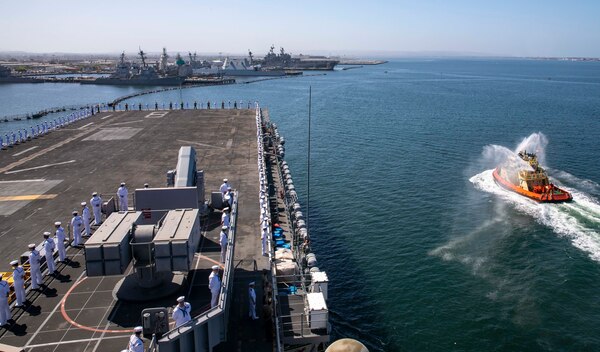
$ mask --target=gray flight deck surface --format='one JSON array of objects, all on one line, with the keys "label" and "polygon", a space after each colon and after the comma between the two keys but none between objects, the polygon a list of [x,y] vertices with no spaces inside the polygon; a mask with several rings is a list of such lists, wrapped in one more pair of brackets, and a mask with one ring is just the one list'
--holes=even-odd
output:
[{"label": "gray flight deck surface", "polygon": [[[237,350],[272,350],[271,344],[263,337],[262,324],[247,321],[247,282],[257,280],[257,295],[260,300],[262,269],[268,269],[268,261],[261,253],[258,225],[259,219],[256,123],[254,110],[220,110],[133,111],[101,113],[22,144],[0,151],[0,271],[12,271],[8,263],[25,252],[29,243],[41,243],[43,231],[54,231],[53,222],[61,220],[66,230],[73,209],[80,211],[80,201],[89,202],[93,191],[99,192],[104,201],[114,196],[120,182],[125,181],[129,190],[129,207],[133,206],[133,191],[147,183],[152,187],[165,187],[166,171],[176,167],[178,151],[182,145],[196,148],[198,168],[204,170],[206,197],[213,191],[217,191],[225,176],[239,193],[235,251],[234,304],[230,312],[232,324],[243,325],[247,333],[235,332]],[[143,308],[162,306],[173,307],[177,295],[186,295],[193,306],[193,316],[208,309],[210,297],[207,286],[210,269],[219,259],[220,212],[216,211],[201,221],[203,237],[195,257],[194,270],[189,272],[187,283],[178,293],[162,300],[135,304],[116,301],[111,291],[122,276],[86,278],[83,248],[68,247],[68,262],[57,264],[58,276],[44,276],[45,288],[40,292],[28,290],[26,308],[12,308],[14,323],[0,329],[0,344],[23,347],[32,351],[119,351],[125,348],[133,327],[141,324],[140,313]]]}]

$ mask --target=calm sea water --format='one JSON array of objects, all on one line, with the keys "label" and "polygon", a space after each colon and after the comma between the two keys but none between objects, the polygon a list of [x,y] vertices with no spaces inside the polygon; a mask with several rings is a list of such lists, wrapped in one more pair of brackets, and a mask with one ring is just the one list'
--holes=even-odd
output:
[{"label": "calm sea water", "polygon": [[[600,63],[510,60],[401,60],[382,65],[301,78],[273,80],[258,83],[167,92],[133,99],[129,103],[241,100],[262,102],[286,139],[287,159],[306,209],[307,195],[307,118],[309,85],[313,91],[310,199],[310,229],[320,266],[331,278],[329,304],[335,337],[355,337],[374,350],[481,351],[600,350],[600,77]],[[505,149],[515,150],[520,143],[538,150],[554,181],[574,193],[574,203],[558,205],[540,205],[499,189],[491,179],[491,170]],[[48,84],[41,85],[0,85],[0,114],[25,112],[51,106],[109,100],[138,89]]]}]

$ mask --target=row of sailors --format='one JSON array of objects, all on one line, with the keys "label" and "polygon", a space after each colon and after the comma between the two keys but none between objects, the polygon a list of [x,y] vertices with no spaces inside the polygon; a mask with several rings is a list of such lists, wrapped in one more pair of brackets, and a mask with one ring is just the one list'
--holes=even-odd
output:
[{"label": "row of sailors", "polygon": [[256,120],[257,130],[257,143],[258,147],[257,154],[257,163],[259,175],[260,186],[259,197],[260,215],[261,237],[261,248],[263,256],[268,256],[268,250],[269,231],[271,218],[270,213],[269,202],[267,201],[268,187],[266,173],[266,167],[264,157],[264,142],[262,130],[262,116],[261,111],[257,108]]},{"label": "row of sailors", "polygon": [[[142,106],[142,103],[134,104],[124,103],[126,104],[122,104],[118,104],[112,105],[112,111],[123,110],[127,111],[136,109],[140,111],[145,110],[150,110],[150,105],[147,103]],[[164,102],[161,105],[161,109],[164,110],[168,109],[169,110],[177,109],[179,106],[179,110],[190,109],[190,103],[188,102],[185,103],[181,102],[179,104],[171,102],[169,102],[167,106]],[[233,100],[233,109],[243,108],[244,104],[243,100],[237,101]],[[192,105],[194,109],[204,109],[204,103],[201,101],[199,105],[197,101],[194,101]],[[159,103],[155,101],[154,106],[154,110],[159,110]],[[211,101],[207,101],[206,105],[206,109],[211,109]],[[225,109],[226,107],[225,101],[221,101],[221,109]],[[228,110],[232,108],[232,102],[228,101],[227,106]],[[249,110],[252,104],[249,100],[246,105]],[[212,103],[213,108],[217,108],[218,106],[216,101]],[[108,106],[104,107],[103,105],[102,110],[104,111],[108,111]]]},{"label": "row of sailors", "polygon": [[[55,237],[51,238],[51,232],[44,232],[42,246],[48,271],[48,275],[53,275],[57,272],[54,260],[54,251],[58,251],[58,262],[64,262],[67,260],[65,243],[66,237],[65,231],[60,220],[54,223],[55,231]],[[73,246],[80,246],[82,241],[82,230],[85,230],[85,236],[91,235],[91,214],[86,202],[81,202],[82,213],[81,217],[77,211],[73,211],[73,216],[70,223],[73,237]],[[38,290],[43,283],[41,269],[42,258],[34,242],[28,246],[30,252],[28,258],[30,267],[31,289]],[[16,299],[15,307],[19,307],[23,306],[26,300],[25,283],[25,269],[20,265],[18,260],[14,260],[9,263],[13,268],[13,283]],[[0,280],[0,326],[5,325],[11,318],[8,302],[8,298],[10,294],[10,285],[5,280]],[[93,210],[95,225],[100,225],[102,221],[101,207],[102,200],[95,191],[90,200]]]},{"label": "row of sailors", "polygon": [[63,127],[69,124],[92,115],[91,110],[84,110],[80,112],[73,113],[65,117],[60,117],[54,120],[44,122],[35,126],[30,126],[29,129],[24,128],[4,134],[4,136],[0,136],[0,147],[4,148],[9,146],[18,144],[45,134],[60,127]]}]

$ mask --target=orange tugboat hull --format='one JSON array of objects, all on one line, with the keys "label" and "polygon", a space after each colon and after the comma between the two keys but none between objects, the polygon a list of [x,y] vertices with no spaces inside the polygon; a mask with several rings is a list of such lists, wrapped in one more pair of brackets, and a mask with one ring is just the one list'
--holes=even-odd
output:
[{"label": "orange tugboat hull", "polygon": [[532,192],[524,189],[502,178],[500,175],[499,166],[493,172],[493,176],[496,183],[506,189],[514,192],[526,197],[530,198],[539,202],[548,203],[552,203],[567,202],[572,200],[572,195],[568,192],[557,187],[553,186],[555,191],[540,193]]}]

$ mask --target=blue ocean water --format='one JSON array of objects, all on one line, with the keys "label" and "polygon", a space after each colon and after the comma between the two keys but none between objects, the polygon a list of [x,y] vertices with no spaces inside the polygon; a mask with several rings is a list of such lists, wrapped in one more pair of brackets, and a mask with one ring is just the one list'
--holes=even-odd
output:
[{"label": "blue ocean water", "polygon": [[[309,227],[320,268],[327,271],[330,281],[329,305],[335,337],[355,337],[374,350],[483,351],[600,350],[600,208],[600,62],[472,59],[407,59],[351,70],[330,72],[325,75],[274,80],[230,86],[219,86],[172,91],[130,99],[129,103],[232,101],[260,101],[286,138],[286,156],[305,209],[307,205],[307,138],[308,88],[312,85],[311,165]],[[552,179],[573,193],[576,201],[559,205],[541,205],[501,190],[492,182],[490,170],[505,149],[515,150],[520,143],[531,145],[535,142]],[[26,88],[0,85],[0,114],[10,114],[22,105],[36,109],[42,97],[49,106],[111,100],[134,89],[100,87],[86,91],[61,86],[59,92],[45,84]],[[0,130],[12,124],[1,123]]]}]

